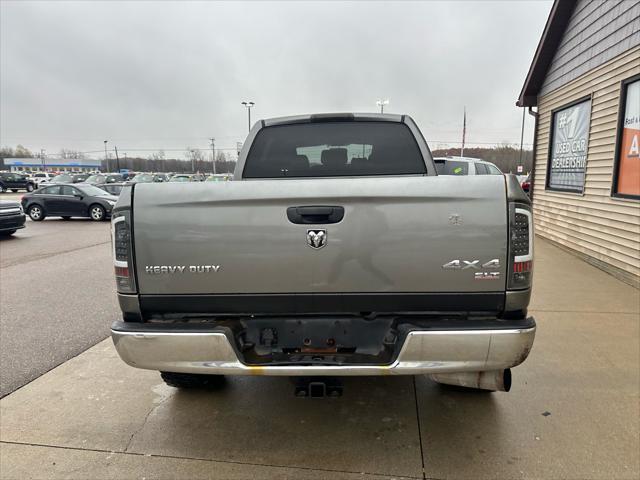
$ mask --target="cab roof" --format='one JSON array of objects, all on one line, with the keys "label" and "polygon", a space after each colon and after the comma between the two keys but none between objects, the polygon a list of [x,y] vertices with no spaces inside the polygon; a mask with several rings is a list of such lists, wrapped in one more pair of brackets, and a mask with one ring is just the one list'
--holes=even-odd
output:
[{"label": "cab roof", "polygon": [[400,123],[404,121],[405,115],[393,114],[367,113],[344,113],[333,113],[311,114],[292,116],[278,117],[261,120],[262,127],[266,127],[279,125],[283,125],[307,123],[314,123],[348,121],[370,121],[391,122]]}]

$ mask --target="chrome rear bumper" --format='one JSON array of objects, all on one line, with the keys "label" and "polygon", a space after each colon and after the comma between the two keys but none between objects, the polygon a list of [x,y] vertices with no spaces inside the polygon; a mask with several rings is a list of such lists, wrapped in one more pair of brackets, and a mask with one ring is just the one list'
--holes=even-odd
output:
[{"label": "chrome rear bumper", "polygon": [[[534,323],[526,328],[501,329],[445,330],[422,330],[409,332],[396,360],[389,365],[301,365],[253,366],[242,363],[225,333],[219,331],[203,332],[185,332],[132,330],[132,324],[115,323],[112,329],[112,339],[122,360],[133,367],[170,372],[231,375],[312,376],[383,375],[406,375],[496,370],[514,367],[526,359],[532,347],[536,328]],[[117,326],[126,325],[126,330]]]}]

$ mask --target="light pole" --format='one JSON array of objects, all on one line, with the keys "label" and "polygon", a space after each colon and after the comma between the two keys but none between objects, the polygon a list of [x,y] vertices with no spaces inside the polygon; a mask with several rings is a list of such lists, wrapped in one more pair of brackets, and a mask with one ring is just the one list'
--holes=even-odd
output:
[{"label": "light pole", "polygon": [[251,108],[256,104],[252,101],[243,101],[242,104],[247,108],[248,116],[248,129],[250,132],[251,126]]},{"label": "light pole", "polygon": [[109,168],[109,163],[107,153],[107,144],[108,140],[104,140],[105,157],[105,161],[106,165],[105,167],[108,173],[110,171]]},{"label": "light pole", "polygon": [[196,174],[195,169],[195,150],[193,149],[189,152],[191,153],[192,165],[192,173]]},{"label": "light pole", "polygon": [[210,143],[212,152],[213,172],[214,176],[216,173],[216,168],[215,149],[215,138],[211,137],[213,138],[210,138]]},{"label": "light pole", "polygon": [[376,105],[380,107],[380,112],[381,114],[384,113],[384,106],[389,104],[389,100],[387,99],[384,100],[380,99],[376,101]]},{"label": "light pole", "polygon": [[120,173],[120,165],[118,153],[117,148],[117,146],[114,146],[114,148],[116,159],[116,163],[117,173]]},{"label": "light pole", "polygon": [[518,166],[522,166],[522,172],[518,172],[517,168],[516,171],[518,173],[524,173],[523,160],[523,138],[524,134],[525,118],[525,109],[524,107],[522,108],[523,112],[522,121],[521,134],[520,149],[519,162]]}]

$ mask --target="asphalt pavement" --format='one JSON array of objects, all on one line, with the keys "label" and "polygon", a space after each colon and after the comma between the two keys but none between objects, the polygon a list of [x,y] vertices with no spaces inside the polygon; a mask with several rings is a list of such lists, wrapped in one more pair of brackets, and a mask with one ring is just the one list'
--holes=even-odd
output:
[{"label": "asphalt pavement", "polygon": [[[119,316],[110,250],[109,222],[93,222],[87,219],[72,219],[68,221],[52,218],[39,222],[27,221],[25,228],[8,238],[0,238],[0,396],[5,396],[60,364],[91,347],[108,336],[110,323]],[[5,195],[1,199],[18,198],[22,195]]]}]

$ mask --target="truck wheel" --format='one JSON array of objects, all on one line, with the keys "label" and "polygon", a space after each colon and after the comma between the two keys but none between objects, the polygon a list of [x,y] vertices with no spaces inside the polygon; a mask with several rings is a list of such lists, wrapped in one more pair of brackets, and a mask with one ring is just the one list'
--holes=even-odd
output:
[{"label": "truck wheel", "polygon": [[27,212],[32,221],[40,221],[44,219],[46,215],[45,214],[41,206],[37,205],[32,205],[28,210]]},{"label": "truck wheel", "polygon": [[192,374],[168,372],[160,372],[162,378],[167,385],[177,388],[184,389],[201,389],[214,390],[223,387],[226,382],[224,376],[220,375]]},{"label": "truck wheel", "polygon": [[7,187],[3,186],[0,186],[0,190],[2,193],[6,193],[7,191]]},{"label": "truck wheel", "polygon": [[18,192],[18,189],[12,189],[10,190],[14,193]]}]

